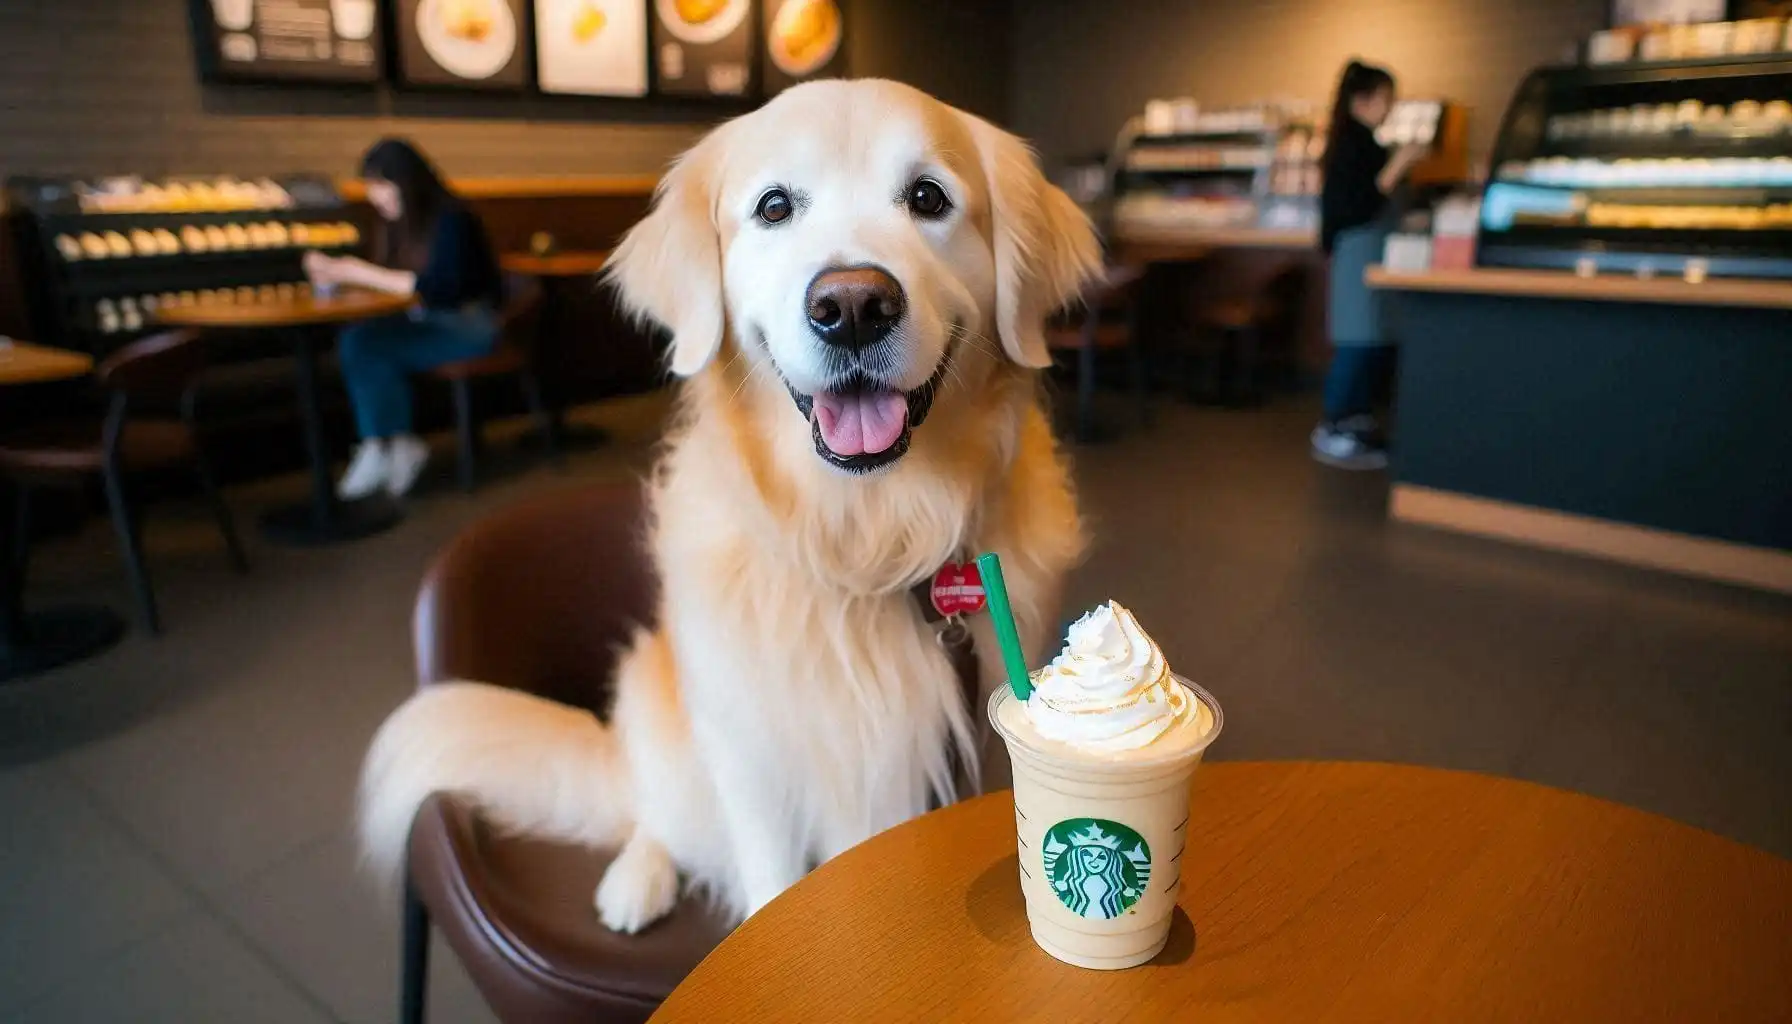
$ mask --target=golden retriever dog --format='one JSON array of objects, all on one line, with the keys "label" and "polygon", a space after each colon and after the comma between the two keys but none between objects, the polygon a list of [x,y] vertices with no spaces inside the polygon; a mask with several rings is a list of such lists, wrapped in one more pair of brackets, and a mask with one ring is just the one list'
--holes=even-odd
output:
[{"label": "golden retriever dog", "polygon": [[[1085,548],[1071,485],[1038,398],[1046,316],[1075,298],[1101,261],[1091,225],[1016,137],[900,83],[862,80],[807,83],[716,129],[674,163],[649,214],[620,243],[609,273],[634,310],[670,330],[681,408],[651,486],[651,555],[663,584],[657,624],[641,630],[620,663],[607,725],[585,712],[497,687],[463,682],[425,688],[394,713],[375,737],[361,781],[360,834],[376,865],[399,871],[415,810],[432,790],[465,794],[502,828],[621,851],[595,891],[596,912],[608,927],[633,933],[668,912],[686,883],[739,920],[772,900],[815,864],[955,796],[954,763],[1001,778],[1007,765],[910,591],[945,565],[990,549],[1001,554],[1022,640],[1035,658],[1054,641],[1062,579]],[[1003,676],[987,614],[970,618],[986,696]]]}]

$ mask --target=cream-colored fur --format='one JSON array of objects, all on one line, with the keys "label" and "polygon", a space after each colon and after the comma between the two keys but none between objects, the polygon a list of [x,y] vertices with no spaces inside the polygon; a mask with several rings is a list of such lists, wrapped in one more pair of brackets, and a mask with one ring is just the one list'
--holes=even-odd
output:
[{"label": "cream-colored fur", "polygon": [[[623,850],[594,895],[603,922],[622,931],[641,929],[675,904],[680,875],[739,918],[766,904],[815,864],[955,794],[951,757],[983,767],[985,784],[1005,782],[1006,765],[978,707],[963,708],[955,676],[908,590],[949,560],[988,549],[1001,553],[1023,640],[1036,657],[1053,641],[1062,579],[1084,548],[1070,483],[1038,401],[1033,369],[1048,362],[1040,329],[1047,313],[1072,299],[1099,262],[1093,231],[1074,204],[1044,179],[1024,144],[993,126],[896,83],[871,80],[804,84],[710,134],[669,171],[653,211],[621,243],[612,276],[635,309],[673,332],[672,368],[684,378],[680,416],[653,482],[651,552],[664,585],[657,628],[639,634],[618,668],[616,703],[607,728],[584,713],[503,689],[469,683],[429,687],[396,711],[376,736],[361,783],[361,831],[370,856],[396,871],[416,807],[432,790],[464,793],[504,827]],[[826,353],[807,326],[802,292],[821,268],[867,263],[887,268],[909,297],[897,374],[905,391],[919,386],[951,357],[931,413],[900,460],[874,474],[850,475],[820,458],[789,390],[822,386]],[[911,217],[902,195],[920,174],[941,182],[954,204],[947,219]],[[793,222],[769,228],[751,218],[758,196],[775,184],[803,197]],[[1003,675],[986,615],[973,620],[986,694]]]}]

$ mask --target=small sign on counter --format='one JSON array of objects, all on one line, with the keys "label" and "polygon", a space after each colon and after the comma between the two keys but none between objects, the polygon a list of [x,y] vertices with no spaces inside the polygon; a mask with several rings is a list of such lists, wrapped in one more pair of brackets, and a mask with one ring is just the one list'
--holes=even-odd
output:
[{"label": "small sign on counter", "polygon": [[192,11],[196,48],[203,78],[220,80],[374,83],[382,76],[382,44],[378,0],[193,0]]}]

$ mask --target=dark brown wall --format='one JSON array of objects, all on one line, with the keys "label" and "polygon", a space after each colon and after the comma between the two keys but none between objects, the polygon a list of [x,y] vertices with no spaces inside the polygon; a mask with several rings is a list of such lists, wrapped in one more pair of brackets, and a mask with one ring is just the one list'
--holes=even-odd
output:
[{"label": "dark brown wall", "polygon": [[1343,63],[1354,55],[1390,66],[1407,93],[1448,97],[1471,107],[1471,152],[1484,161],[1511,93],[1528,68],[1570,57],[1577,41],[1605,24],[1609,0],[1126,0],[1030,0],[1017,7],[1013,97],[1014,123],[1052,159],[1077,158],[1106,149],[1125,117],[1141,111],[1147,98],[1185,96],[1215,106],[1286,97],[1310,100],[1325,110]]},{"label": "dark brown wall", "polygon": [[[726,110],[701,104],[354,90],[199,85],[185,0],[0,0],[0,174],[349,172],[371,139],[390,132],[413,136],[454,176],[653,173]],[[849,55],[853,74],[902,78],[991,116],[1004,116],[1009,80],[1007,64],[1008,0],[844,0],[852,23]]]}]

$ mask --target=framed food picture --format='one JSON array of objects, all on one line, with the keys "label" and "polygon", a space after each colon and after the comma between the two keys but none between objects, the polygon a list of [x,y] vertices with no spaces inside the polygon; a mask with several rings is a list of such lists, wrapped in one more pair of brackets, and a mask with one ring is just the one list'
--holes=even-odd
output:
[{"label": "framed food picture", "polygon": [[462,88],[501,91],[521,91],[528,86],[526,0],[396,0],[395,19],[400,83],[413,86]]},{"label": "framed food picture", "polygon": [[191,17],[202,78],[214,80],[375,84],[381,76],[383,47],[378,0],[191,0]]},{"label": "framed food picture", "polygon": [[769,95],[808,78],[839,77],[845,75],[845,19],[840,0],[763,0],[764,41],[762,71],[765,90]]},{"label": "framed food picture", "polygon": [[654,85],[658,93],[676,96],[740,97],[749,95],[753,89],[759,27],[751,19],[753,0],[652,0],[651,38],[655,56]]},{"label": "framed food picture", "polygon": [[643,0],[535,0],[535,18],[537,83],[541,92],[555,94],[638,97],[646,94],[649,88],[647,7]]}]

